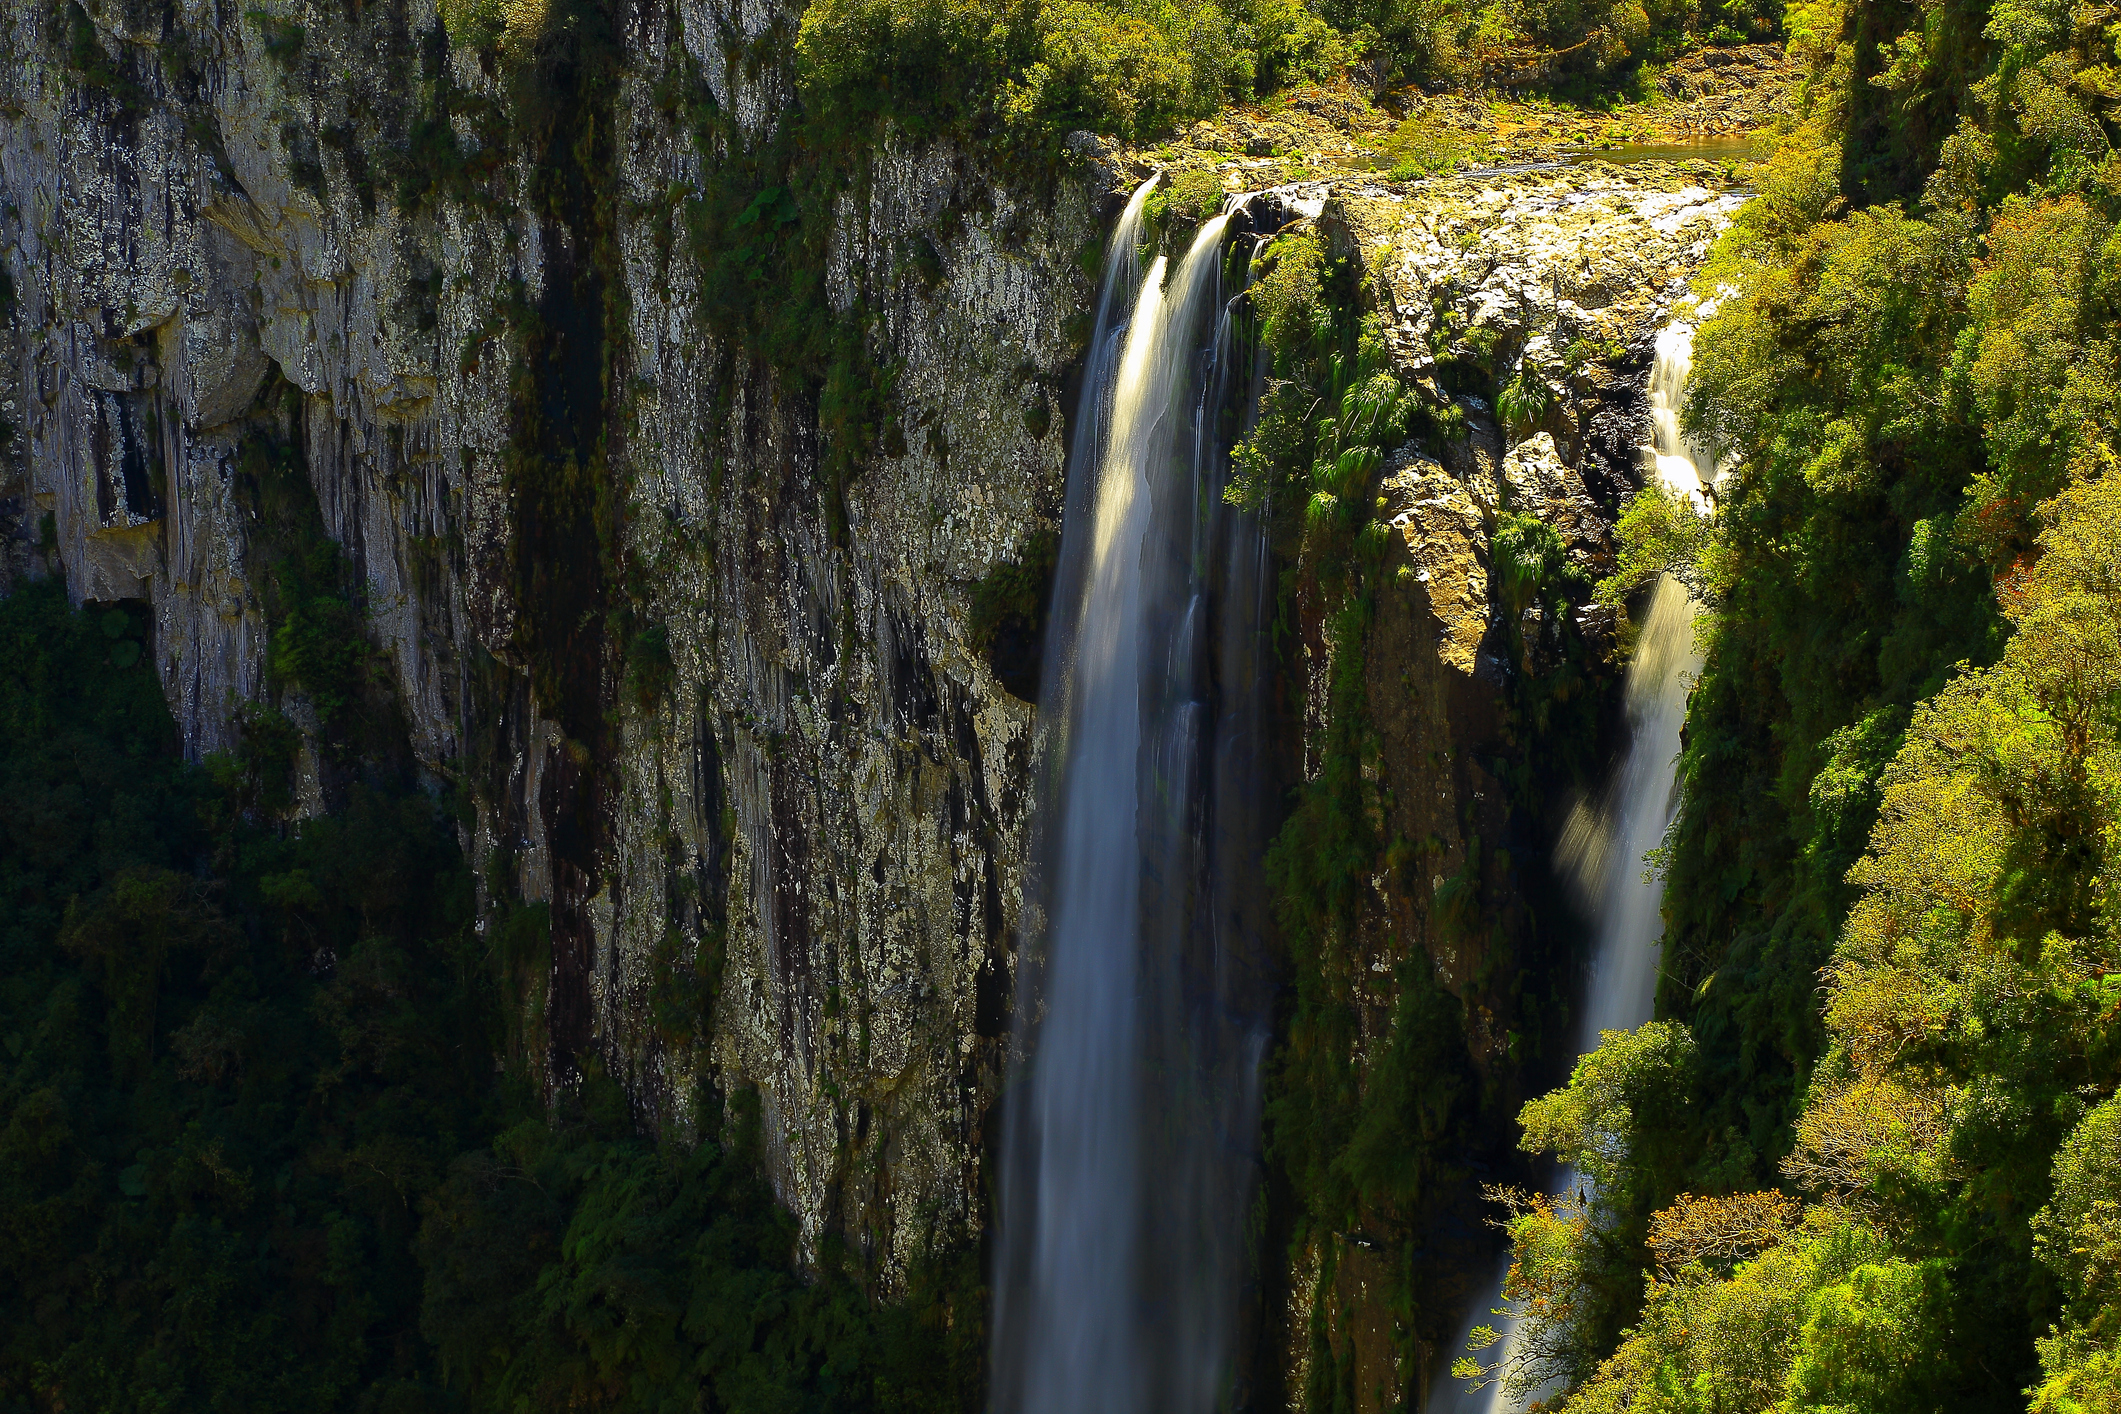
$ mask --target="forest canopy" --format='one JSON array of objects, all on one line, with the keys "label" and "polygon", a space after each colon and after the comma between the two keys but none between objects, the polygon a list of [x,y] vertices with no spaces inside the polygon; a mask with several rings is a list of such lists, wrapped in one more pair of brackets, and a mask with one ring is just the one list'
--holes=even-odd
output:
[{"label": "forest canopy", "polygon": [[73,611],[55,580],[0,598],[0,784],[14,806],[0,816],[0,1327],[0,1408],[450,1411],[521,1409],[960,1410],[974,1400],[983,1341],[977,1260],[944,1252],[881,1307],[831,1251],[814,1280],[797,1275],[793,1219],[773,1200],[758,1165],[756,1099],[730,1095],[696,1142],[642,1140],[619,1087],[597,1074],[549,1107],[526,1071],[516,976],[546,940],[542,907],[503,910],[483,934],[474,928],[472,876],[446,803],[386,778],[355,786],[338,812],[282,829],[243,807],[250,760],[185,764],[132,607]]},{"label": "forest canopy", "polygon": [[1617,90],[1642,62],[1665,59],[1694,44],[1774,38],[1781,20],[1780,0],[1687,0],[1644,7],[1638,0],[1409,0],[1190,0],[814,0],[804,11],[796,53],[806,96],[821,110],[960,124],[1010,140],[1047,141],[1080,128],[1138,141],[1155,139],[1230,102],[1263,98],[1293,85],[1350,75],[1378,93],[1407,84],[1477,88],[1505,72],[1532,71],[1545,83],[1590,96]]}]

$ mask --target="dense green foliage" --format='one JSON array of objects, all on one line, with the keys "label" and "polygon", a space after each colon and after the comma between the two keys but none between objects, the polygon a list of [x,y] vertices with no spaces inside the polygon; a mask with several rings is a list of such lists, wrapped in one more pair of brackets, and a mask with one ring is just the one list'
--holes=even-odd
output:
[{"label": "dense green foliage", "polygon": [[[1468,1051],[1466,1004],[1439,976],[1430,950],[1444,944],[1480,959],[1484,1020],[1501,1016],[1514,1060],[1537,1056],[1547,979],[1502,917],[1515,876],[1508,852],[1472,833],[1462,849],[1401,834],[1376,724],[1370,664],[1382,595],[1409,593],[1412,568],[1391,569],[1392,528],[1378,517],[1386,454],[1414,440],[1439,453],[1465,430],[1459,406],[1406,386],[1388,366],[1376,316],[1363,313],[1353,262],[1310,233],[1269,241],[1254,260],[1246,326],[1271,357],[1271,370],[1252,430],[1234,449],[1227,499],[1263,517],[1281,569],[1276,634],[1284,683],[1315,682],[1322,701],[1305,749],[1315,768],[1297,791],[1265,862],[1287,965],[1284,1034],[1271,1062],[1265,1115],[1275,1233],[1287,1241],[1291,1269],[1318,1272],[1310,1292],[1303,1388],[1286,1391],[1293,1406],[1322,1411],[1357,1407],[1365,1397],[1408,1408],[1420,1399],[1418,1347],[1444,1313],[1428,1288],[1463,1252],[1433,1244],[1434,1233],[1467,1192],[1485,1096]],[[1513,801],[1562,749],[1592,701],[1568,643],[1523,628],[1534,617],[1566,623],[1569,597],[1588,598],[1550,527],[1506,509],[1498,512],[1492,543],[1496,593],[1514,623],[1504,644],[1528,669],[1503,706],[1502,729],[1514,739]],[[1358,1364],[1378,1379],[1373,1355],[1357,1360],[1358,1328],[1390,1340],[1400,1374],[1358,1392]],[[1479,353],[1460,350],[1446,376],[1492,393]],[[1369,1289],[1357,1313],[1336,1285],[1341,1265],[1361,1261]],[[1386,896],[1432,899],[1407,928],[1383,906]]]},{"label": "dense green foliage", "polygon": [[[2106,460],[2047,505],[2036,559],[2005,582],[2000,598],[2013,635],[1995,665],[1963,669],[1917,709],[1878,785],[1881,803],[1868,851],[1849,876],[1858,892],[1825,975],[1827,1050],[1815,1069],[1779,1178],[1809,1202],[1744,1189],[1753,1175],[1696,1161],[1703,1093],[1688,1032],[1671,1021],[1608,1036],[1564,1091],[1525,1107],[1526,1142],[1576,1163],[1598,1186],[1586,1213],[1533,1204],[1513,1220],[1519,1258],[1512,1294],[1532,1317],[1521,1382],[1557,1373],[1585,1380],[1570,1407],[1717,1411],[1850,1406],[1879,1411],[1972,1408],[2108,1409],[2121,1391],[2115,1353],[2121,1297],[2112,1280],[2114,1193],[2121,1191],[2115,1091],[2121,1080],[2121,958],[2111,855],[2121,820],[2121,480]],[[1658,1258],[1637,1325],[1602,1364],[1597,1317],[1620,1300],[1611,1288],[1645,1244]],[[1705,1189],[1643,1219],[1676,1178]]]},{"label": "dense green foliage", "polygon": [[425,801],[359,793],[344,816],[283,835],[232,819],[203,773],[183,767],[152,667],[141,659],[127,610],[104,610],[103,625],[131,627],[110,639],[94,617],[70,612],[55,586],[32,586],[0,603],[6,667],[0,674],[0,750],[14,801],[0,855],[5,1138],[0,1158],[7,1341],[0,1386],[19,1407],[350,1407],[361,1399],[417,1399],[430,1381],[414,1325],[421,1277],[409,1254],[420,1198],[452,1156],[475,1141],[492,1078],[468,924],[469,891],[448,830]]},{"label": "dense green foliage", "polygon": [[0,599],[0,772],[10,802],[0,839],[0,1405],[27,1409],[530,1409],[961,1410],[977,1405],[982,1334],[977,1258],[967,1253],[913,1274],[905,1300],[872,1303],[859,1270],[828,1250],[813,1280],[796,1274],[793,1221],[774,1204],[757,1168],[755,1104],[740,1094],[698,1144],[641,1140],[616,1086],[595,1076],[549,1111],[526,1074],[519,995],[542,936],[542,908],[507,911],[480,936],[453,820],[422,794],[353,785],[339,813],[284,826],[245,808],[240,762],[212,772],[184,765],[133,610],[72,611],[50,582]]},{"label": "dense green foliage", "polygon": [[1331,0],[1311,5],[1294,0],[878,0],[815,0],[803,14],[799,50],[806,84],[817,101],[1006,134],[1013,141],[1048,142],[1077,127],[1138,140],[1159,136],[1230,101],[1264,97],[1296,83],[1352,73],[1379,90],[1407,82],[1475,85],[1498,78],[1597,93],[1624,87],[1639,65],[1696,42],[1770,37],[1781,22],[1779,0],[1685,0],[1647,5],[1628,0]]},{"label": "dense green foliage", "polygon": [[[1691,1059],[1667,1076],[1680,1101],[1650,1113],[1625,1107],[1599,1132],[1619,1167],[1581,1203],[1519,1203],[1515,1295],[1544,1336],[1519,1382],[1554,1372],[1579,1383],[1569,1407],[1648,1410],[2112,1408],[2121,1297],[2113,1285],[2117,975],[2112,767],[2121,692],[2121,487],[2113,460],[2121,355],[2112,335],[2120,260],[2112,8],[2006,3],[1912,9],[1854,0],[1793,13],[1790,29],[1814,65],[1808,117],[1759,175],[1760,195],[1717,249],[1701,284],[1720,304],[1699,332],[1687,417],[1730,460],[1732,475],[1709,521],[1654,493],[1628,507],[1624,571],[1607,596],[1669,568],[1704,596],[1704,663],[1681,758],[1682,813],[1668,845],[1663,1027],[1684,1024]],[[1568,1090],[1526,1109],[1526,1145],[1581,1160],[1577,1133],[1554,1116],[1595,1112],[1582,1069]],[[1621,1069],[1641,1036],[1607,1042]]]}]

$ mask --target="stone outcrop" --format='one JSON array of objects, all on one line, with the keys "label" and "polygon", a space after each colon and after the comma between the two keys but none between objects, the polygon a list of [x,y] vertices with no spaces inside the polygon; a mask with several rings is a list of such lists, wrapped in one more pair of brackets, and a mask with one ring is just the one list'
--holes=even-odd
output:
[{"label": "stone outcrop", "polygon": [[1341,196],[1339,208],[1373,278],[1384,334],[1399,364],[1417,375],[1456,348],[1484,341],[1508,367],[1528,363],[1549,384],[1561,382],[1586,363],[1615,361],[1606,346],[1625,346],[1655,329],[1745,195],[1695,169],[1656,163],[1627,168],[1591,165],[1432,179],[1402,194],[1356,187]]},{"label": "stone outcrop", "polygon": [[[1330,716],[1329,690],[1352,655],[1360,664],[1377,834],[1407,861],[1372,878],[1349,943],[1360,993],[1357,1069],[1367,1074],[1385,1052],[1418,954],[1460,1005],[1465,1062],[1480,1079],[1478,1100],[1465,1099],[1477,1151],[1507,1162],[1518,1105],[1566,1073],[1565,1036],[1578,937],[1544,860],[1565,798],[1556,723],[1599,700],[1618,679],[1612,611],[1588,602],[1590,586],[1617,566],[1613,527],[1622,499],[1640,484],[1643,380],[1655,337],[1743,196],[1703,169],[1658,164],[1459,174],[1401,187],[1348,179],[1315,189],[1317,228],[1354,266],[1395,368],[1455,433],[1389,455],[1376,490],[1376,517],[1389,532],[1375,579],[1374,616],[1362,642],[1336,638],[1332,608],[1320,590],[1302,589],[1307,770],[1315,772]],[[1429,1192],[1422,1215],[1376,1213],[1380,1225],[1415,1223],[1425,1231],[1410,1309],[1401,1275],[1373,1241],[1313,1232],[1297,1252],[1280,1320],[1284,1369],[1305,1372],[1320,1321],[1359,1410],[1390,1408],[1390,1390],[1428,1387],[1453,1356],[1454,1324],[1493,1266],[1472,1181],[1460,1176],[1454,1190]],[[1525,516],[1552,533],[1572,589],[1531,586],[1501,548],[1506,521]],[[1492,400],[1467,389],[1469,380],[1502,392]]]},{"label": "stone outcrop", "polygon": [[1465,485],[1436,462],[1410,449],[1394,457],[1381,483],[1382,519],[1396,532],[1406,560],[1400,580],[1418,587],[1408,590],[1435,626],[1434,656],[1445,668],[1470,677],[1477,672],[1480,648],[1491,626],[1485,559],[1488,523]]},{"label": "stone outcrop", "polygon": [[1677,103],[1665,120],[1679,132],[1718,135],[1744,133],[1766,125],[1787,112],[1802,69],[1781,47],[1767,43],[1696,51],[1667,64],[1658,75],[1658,88]]}]

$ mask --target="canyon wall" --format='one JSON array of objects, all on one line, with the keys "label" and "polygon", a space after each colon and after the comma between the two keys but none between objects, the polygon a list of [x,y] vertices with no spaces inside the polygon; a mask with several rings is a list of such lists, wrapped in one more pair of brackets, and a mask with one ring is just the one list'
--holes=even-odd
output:
[{"label": "canyon wall", "polygon": [[0,86],[8,306],[6,574],[61,572],[76,600],[150,602],[156,665],[191,754],[237,747],[249,704],[273,705],[298,732],[292,811],[327,809],[357,774],[334,760],[298,672],[274,669],[270,550],[258,542],[257,442],[284,445],[338,547],[421,777],[467,803],[465,841],[492,894],[547,907],[550,962],[529,998],[554,1086],[596,1063],[623,1080],[645,1125],[686,1129],[704,1077],[761,1094],[773,1181],[810,1238],[845,1231],[888,1271],[971,1224],[984,1111],[996,1085],[1026,811],[1032,687],[1005,687],[969,632],[975,585],[1053,536],[1063,490],[1062,390],[1092,291],[1079,263],[1119,173],[1091,160],[1036,185],[1005,182],[948,142],[868,151],[835,192],[818,315],[851,330],[852,363],[888,373],[888,414],[836,425],[830,380],[792,374],[712,318],[718,272],[688,241],[688,194],[772,143],[791,93],[785,68],[756,56],[788,38],[794,17],[773,5],[648,4],[625,11],[612,90],[575,102],[583,117],[539,150],[534,125],[491,121],[511,101],[491,55],[451,45],[432,3],[13,7]]},{"label": "canyon wall", "polygon": [[[460,43],[431,0],[271,0],[249,11],[213,0],[105,0],[9,10],[0,73],[0,248],[12,287],[1,368],[0,575],[62,574],[77,601],[151,604],[154,666],[194,756],[288,742],[290,816],[329,810],[365,779],[349,732],[402,736],[406,771],[458,807],[495,946],[516,949],[542,1083],[563,1091],[594,1067],[621,1080],[644,1128],[692,1133],[703,1095],[757,1089],[773,1185],[814,1244],[844,1236],[889,1286],[925,1253],[978,1235],[983,1151],[1002,1072],[1036,742],[1037,613],[1062,509],[1069,377],[1082,352],[1099,242],[1116,204],[1153,164],[1082,134],[1040,171],[940,138],[807,154],[791,134],[793,13],[774,4],[638,0],[591,34],[583,10],[508,8],[498,41]],[[1343,641],[1295,555],[1280,662],[1292,785],[1323,772],[1335,674],[1358,671],[1376,824],[1391,859],[1364,890],[1339,986],[1356,1016],[1356,1077],[1389,1045],[1414,957],[1458,1008],[1448,1065],[1467,1078],[1433,1138],[1494,1148],[1571,994],[1565,905],[1539,879],[1559,797],[1529,775],[1555,694],[1596,716],[1612,677],[1613,620],[1582,600],[1612,561],[1611,517],[1634,480],[1647,344],[1735,200],[1708,170],[1559,168],[1395,182],[1234,156],[1326,134],[1310,129],[1205,126],[1156,159],[1209,165],[1228,189],[1279,185],[1286,207],[1351,262],[1399,376],[1452,430],[1389,456],[1372,491],[1387,539],[1362,642]],[[1348,1365],[1363,1408],[1435,1357],[1448,1294],[1411,1317],[1359,1217],[1352,1232],[1313,1225],[1272,1287],[1262,1333],[1297,1404],[1321,1348]],[[369,645],[345,694],[302,654],[318,546],[290,529],[316,523]],[[1496,558],[1510,516],[1554,528],[1575,579],[1565,606]],[[1478,364],[1492,382],[1537,369],[1549,399],[1512,420],[1442,372]],[[1445,1257],[1481,1243],[1456,1158],[1421,1221],[1456,1223]]]}]

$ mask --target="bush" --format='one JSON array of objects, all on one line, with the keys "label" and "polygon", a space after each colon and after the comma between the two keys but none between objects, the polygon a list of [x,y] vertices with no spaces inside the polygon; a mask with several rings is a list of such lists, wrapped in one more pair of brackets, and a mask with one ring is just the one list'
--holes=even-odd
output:
[{"label": "bush", "polygon": [[918,131],[937,122],[978,121],[981,96],[994,90],[1013,57],[1027,45],[1032,32],[1031,7],[978,0],[818,0],[803,10],[796,43],[796,68],[805,92],[829,123],[843,130],[887,116]]},{"label": "bush", "polygon": [[[804,11],[797,44],[798,69],[806,94],[833,127],[843,131],[885,119],[916,132],[952,127],[995,136],[1020,147],[1048,151],[1071,130],[1084,129],[1144,142],[1252,92],[1260,62],[1254,31],[1209,0],[1120,6],[1093,0],[821,0]],[[1333,47],[1319,27],[1283,10],[1271,26],[1276,73],[1330,68]]]},{"label": "bush", "polygon": [[1008,88],[1004,101],[1007,122],[1018,131],[1044,136],[1085,128],[1136,140],[1157,136],[1199,111],[1199,84],[1185,49],[1158,28],[1132,16],[1086,0],[1058,0],[1043,10],[1038,25],[1037,59]]},{"label": "bush", "polygon": [[1161,234],[1166,248],[1175,251],[1183,248],[1199,226],[1219,213],[1225,200],[1225,193],[1220,175],[1210,167],[1181,166],[1167,170],[1145,204],[1145,217],[1151,229]]},{"label": "bush", "polygon": [[1300,82],[1324,82],[1339,76],[1347,67],[1353,55],[1346,38],[1300,0],[1256,0],[1251,7],[1250,22],[1255,59],[1252,84],[1257,93],[1273,92]]},{"label": "bush", "polygon": [[1520,363],[1517,371],[1499,393],[1496,404],[1497,413],[1507,427],[1529,431],[1542,422],[1556,401],[1555,391],[1545,379],[1538,368],[1529,363]]},{"label": "bush", "polygon": [[506,28],[506,18],[501,0],[444,0],[440,7],[440,15],[450,42],[453,46],[475,50],[490,49],[499,43]]}]

